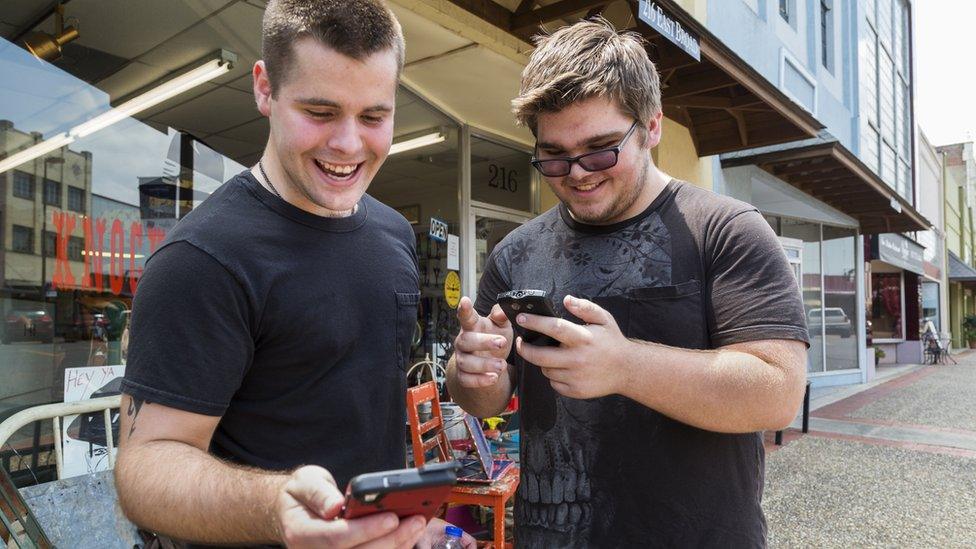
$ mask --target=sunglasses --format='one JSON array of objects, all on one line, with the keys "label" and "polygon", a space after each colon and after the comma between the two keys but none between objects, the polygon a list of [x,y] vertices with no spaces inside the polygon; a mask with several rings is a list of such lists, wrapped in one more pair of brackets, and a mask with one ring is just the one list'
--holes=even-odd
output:
[{"label": "sunglasses", "polygon": [[571,171],[573,163],[578,163],[585,171],[594,172],[605,170],[613,167],[617,164],[619,155],[626,142],[638,125],[638,121],[635,120],[631,127],[616,146],[587,153],[574,157],[563,157],[543,160],[533,157],[530,163],[545,177],[562,177],[568,175]]}]

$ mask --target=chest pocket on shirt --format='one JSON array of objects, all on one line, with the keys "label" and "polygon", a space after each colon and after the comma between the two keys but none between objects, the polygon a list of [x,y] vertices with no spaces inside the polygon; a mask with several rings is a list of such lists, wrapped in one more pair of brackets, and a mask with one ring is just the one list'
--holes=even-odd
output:
[{"label": "chest pocket on shirt", "polygon": [[417,314],[420,292],[396,292],[396,324],[395,359],[397,367],[406,371],[409,352],[417,324]]},{"label": "chest pocket on shirt", "polygon": [[673,346],[691,349],[709,349],[709,341],[701,291],[701,283],[697,280],[691,280],[678,285],[642,288],[635,289],[621,296],[626,303],[626,326],[620,325],[626,337]]}]

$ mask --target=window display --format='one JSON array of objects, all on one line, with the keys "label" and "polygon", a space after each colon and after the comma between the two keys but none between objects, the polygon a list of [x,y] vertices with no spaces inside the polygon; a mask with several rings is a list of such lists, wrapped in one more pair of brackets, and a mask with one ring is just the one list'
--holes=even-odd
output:
[{"label": "window display", "polygon": [[897,340],[904,339],[903,321],[902,273],[872,273],[872,287],[871,316],[873,337],[875,341],[890,339]]}]

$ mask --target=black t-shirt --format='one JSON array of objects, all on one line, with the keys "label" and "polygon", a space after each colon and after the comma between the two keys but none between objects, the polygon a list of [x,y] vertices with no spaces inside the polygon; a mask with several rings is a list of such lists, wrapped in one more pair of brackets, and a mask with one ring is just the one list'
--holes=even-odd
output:
[{"label": "black t-shirt", "polygon": [[209,448],[213,454],[231,461],[273,471],[314,463],[330,470],[341,489],[356,474],[405,466],[405,362],[415,324],[419,292],[414,236],[410,226],[399,213],[365,195],[354,215],[344,218],[323,218],[294,207],[264,189],[247,171],[225,183],[176,227],[147,263],[134,303],[129,357],[122,390],[134,397],[199,414],[222,416]]},{"label": "black t-shirt", "polygon": [[[476,309],[486,315],[499,292],[515,289],[549,290],[558,313],[566,315],[561,299],[568,294],[593,300],[612,314],[626,337],[690,349],[709,349],[757,339],[791,339],[807,342],[807,330],[796,279],[773,231],[753,206],[672,180],[643,214],[609,227],[578,224],[561,205],[511,232],[491,254],[479,286]],[[720,434],[688,426],[619,395],[583,401],[559,396],[540,371],[514,355],[514,371],[521,398],[521,480],[516,499],[516,543],[521,547],[764,547],[766,528],[761,506],[764,452],[760,434]]]}]

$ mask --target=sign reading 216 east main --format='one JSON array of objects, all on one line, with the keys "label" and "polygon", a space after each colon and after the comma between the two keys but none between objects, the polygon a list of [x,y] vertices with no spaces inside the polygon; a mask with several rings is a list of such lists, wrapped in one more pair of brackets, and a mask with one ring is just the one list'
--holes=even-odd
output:
[{"label": "sign reading 216 east main", "polygon": [[697,61],[700,61],[700,43],[699,38],[691,33],[679,22],[665,11],[655,2],[644,0],[640,0],[639,7],[639,19],[651,27],[691,56]]}]

